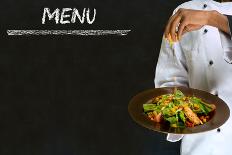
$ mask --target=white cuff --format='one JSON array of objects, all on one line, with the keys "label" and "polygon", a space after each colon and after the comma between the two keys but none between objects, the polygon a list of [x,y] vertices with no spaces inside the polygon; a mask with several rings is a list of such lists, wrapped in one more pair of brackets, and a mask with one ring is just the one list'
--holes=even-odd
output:
[{"label": "white cuff", "polygon": [[168,134],[166,138],[167,141],[172,142],[176,142],[182,139],[184,135],[182,134]]}]

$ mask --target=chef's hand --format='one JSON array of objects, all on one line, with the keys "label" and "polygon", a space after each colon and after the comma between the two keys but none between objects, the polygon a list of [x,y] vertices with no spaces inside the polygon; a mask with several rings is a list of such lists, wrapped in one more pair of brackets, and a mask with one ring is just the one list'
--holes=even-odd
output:
[{"label": "chef's hand", "polygon": [[165,29],[165,37],[169,39],[169,34],[171,35],[171,39],[174,41],[180,40],[183,34],[200,29],[201,28],[205,25],[208,25],[216,27],[222,31],[223,31],[229,34],[230,32],[228,21],[227,17],[224,15],[214,10],[212,11],[204,11],[198,10],[184,9],[180,8],[169,20],[167,25]]}]

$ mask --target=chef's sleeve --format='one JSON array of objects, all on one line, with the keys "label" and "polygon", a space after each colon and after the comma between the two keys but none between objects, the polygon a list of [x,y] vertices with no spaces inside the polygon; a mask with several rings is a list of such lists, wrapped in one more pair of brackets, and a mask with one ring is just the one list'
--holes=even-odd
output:
[{"label": "chef's sleeve", "polygon": [[188,86],[188,74],[187,69],[186,60],[179,42],[174,43],[174,45],[170,45],[168,41],[164,38],[163,38],[160,52],[156,68],[155,80],[154,80],[156,88],[161,87],[181,86],[189,87]]},{"label": "chef's sleeve", "polygon": [[223,55],[225,61],[228,63],[232,64],[232,16],[228,15],[226,15],[228,19],[228,25],[230,29],[229,35],[225,33],[220,31],[221,43],[224,53],[224,57]]}]

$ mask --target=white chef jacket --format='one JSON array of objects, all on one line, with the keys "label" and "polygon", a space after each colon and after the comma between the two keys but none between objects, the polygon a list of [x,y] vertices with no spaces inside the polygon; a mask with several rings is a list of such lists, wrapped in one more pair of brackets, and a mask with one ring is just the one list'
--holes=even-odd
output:
[{"label": "white chef jacket", "polygon": [[[176,43],[171,47],[169,43],[164,39],[163,39],[160,53],[156,69],[155,82],[155,87],[178,86],[185,86],[206,91],[211,93],[217,95],[227,103],[231,111],[232,107],[232,66],[231,62],[232,44],[231,38],[214,27],[209,26],[205,26],[199,30],[187,33],[182,37],[181,41]],[[228,121],[219,129],[203,133],[189,135],[185,135],[182,140],[181,149],[181,155],[232,155],[232,118],[230,117]],[[175,12],[180,8],[184,8],[200,10],[216,10],[223,14],[232,15],[232,2],[223,3],[219,3],[212,0],[192,0],[181,5],[173,12]]]}]

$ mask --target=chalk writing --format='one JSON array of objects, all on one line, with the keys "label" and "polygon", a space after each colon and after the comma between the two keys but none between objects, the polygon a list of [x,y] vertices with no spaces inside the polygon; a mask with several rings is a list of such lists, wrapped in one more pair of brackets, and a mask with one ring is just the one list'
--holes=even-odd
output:
[{"label": "chalk writing", "polygon": [[[86,20],[86,23],[91,24],[93,24],[96,18],[96,9],[90,10],[89,8],[85,8],[82,10],[82,14],[78,9],[74,8],[64,8],[61,10],[58,8],[51,12],[49,8],[44,8],[43,13],[42,20],[42,24],[46,24],[46,20],[55,20],[55,23],[58,24],[63,24],[76,23],[78,18],[79,23],[83,24]],[[92,13],[93,15],[89,15]],[[92,18],[90,17],[92,16]]]}]

